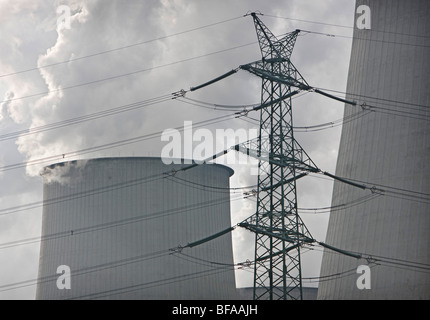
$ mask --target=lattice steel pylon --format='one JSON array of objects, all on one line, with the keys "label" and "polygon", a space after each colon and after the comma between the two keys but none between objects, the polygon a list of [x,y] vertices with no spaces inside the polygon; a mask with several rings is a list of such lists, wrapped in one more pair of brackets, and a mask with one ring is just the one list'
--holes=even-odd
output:
[{"label": "lattice steel pylon", "polygon": [[312,238],[298,214],[297,209],[297,203],[296,180],[305,175],[305,171],[317,171],[316,166],[311,160],[294,138],[291,96],[299,92],[291,88],[309,89],[309,86],[291,62],[290,59],[299,31],[297,30],[277,39],[253,12],[252,14],[262,55],[262,60],[240,67],[262,78],[261,104],[268,107],[261,108],[260,119],[260,132],[256,148],[259,155],[268,154],[271,162],[263,159],[259,161],[259,167],[256,214],[252,218],[240,225],[256,233],[255,243],[254,300],[302,299],[302,291],[300,247],[305,242]]},{"label": "lattice steel pylon", "polygon": [[[255,13],[250,13],[253,18],[262,55],[262,60],[243,65],[199,86],[191,87],[190,91],[198,90],[233,75],[240,69],[248,71],[262,79],[261,104],[253,108],[252,111],[260,111],[259,137],[229,148],[247,154],[252,157],[259,159],[258,170],[257,208],[255,214],[237,225],[255,233],[254,300],[285,300],[289,299],[302,300],[302,283],[300,250],[303,245],[315,243],[334,251],[359,259],[362,256],[317,241],[312,237],[298,214],[297,203],[296,181],[311,172],[322,173],[340,181],[363,189],[367,187],[330,174],[319,169],[295,139],[293,129],[292,103],[291,98],[301,91],[311,91],[341,102],[356,106],[356,102],[337,97],[310,86],[300,74],[290,60],[295,43],[300,30],[296,30],[278,39],[262,22]],[[203,161],[209,161],[225,154],[230,150],[225,150]],[[230,228],[218,234],[205,238],[205,242],[232,230]],[[176,98],[185,95],[186,91],[182,90],[174,94]],[[187,170],[197,165],[193,164],[182,170]]]}]

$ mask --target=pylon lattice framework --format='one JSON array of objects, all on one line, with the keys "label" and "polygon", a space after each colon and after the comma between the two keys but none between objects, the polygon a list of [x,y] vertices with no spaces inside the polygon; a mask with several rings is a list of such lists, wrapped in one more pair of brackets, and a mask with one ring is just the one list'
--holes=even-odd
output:
[{"label": "pylon lattice framework", "polygon": [[259,154],[265,153],[270,155],[271,161],[260,160],[259,165],[257,204],[257,210],[254,218],[241,225],[256,233],[255,244],[254,299],[302,299],[302,291],[300,249],[301,244],[307,240],[312,238],[298,214],[297,209],[297,203],[296,182],[301,164],[309,163],[309,167],[317,168],[294,138],[291,96],[295,93],[289,83],[309,86],[290,61],[290,59],[299,30],[287,34],[278,40],[253,12],[252,14],[262,55],[262,60],[241,67],[262,78],[261,103],[271,105],[261,109],[260,118],[260,131],[257,148]]},{"label": "pylon lattice framework", "polygon": [[[259,159],[259,166],[257,200],[257,209],[255,214],[237,225],[255,233],[254,300],[302,299],[302,285],[300,249],[303,245],[316,242],[326,248],[358,259],[362,256],[314,240],[298,214],[297,203],[296,181],[311,172],[322,173],[294,137],[291,97],[303,90],[312,91],[335,100],[356,106],[357,102],[345,100],[322,91],[309,85],[290,61],[291,55],[300,30],[292,31],[278,40],[261,21],[255,13],[251,13],[254,23],[262,55],[262,60],[244,65],[212,80],[190,89],[194,91],[215,83],[235,73],[240,69],[246,70],[262,79],[261,104],[251,110],[260,110],[260,129],[258,138],[236,145],[232,149]],[[324,174],[345,183],[364,189],[369,188],[325,172]],[[194,246],[210,240],[234,229],[230,228],[192,244]],[[225,154],[229,151],[225,150],[203,161],[209,161]],[[181,90],[175,98],[185,95],[185,91]],[[180,170],[187,170],[197,165],[192,164]]]}]

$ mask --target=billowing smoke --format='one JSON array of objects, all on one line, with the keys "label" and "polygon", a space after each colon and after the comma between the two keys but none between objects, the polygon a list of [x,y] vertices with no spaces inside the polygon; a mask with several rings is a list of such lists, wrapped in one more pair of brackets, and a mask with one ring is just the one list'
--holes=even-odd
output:
[{"label": "billowing smoke", "polygon": [[48,166],[43,169],[40,173],[44,180],[44,183],[48,184],[57,182],[62,185],[69,184],[73,181],[73,183],[79,182],[83,175],[83,171],[87,163],[87,160],[82,160],[80,161],[72,161],[60,163]]}]

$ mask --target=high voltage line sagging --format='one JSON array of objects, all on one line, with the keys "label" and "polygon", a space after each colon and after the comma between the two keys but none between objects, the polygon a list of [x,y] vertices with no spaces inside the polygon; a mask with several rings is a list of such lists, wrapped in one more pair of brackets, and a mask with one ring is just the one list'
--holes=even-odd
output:
[{"label": "high voltage line sagging", "polygon": [[[202,190],[207,187],[211,193],[216,187],[185,180],[174,175],[169,171],[152,175],[147,177],[131,180],[118,183],[61,197],[57,197],[52,199],[47,199],[43,202],[38,202],[2,209],[0,211],[0,215],[8,215],[13,213],[36,208],[44,205],[48,206],[66,201],[92,196],[103,193],[130,187],[167,178],[173,181],[178,180],[182,183],[189,186],[194,185]],[[345,209],[354,206],[362,204],[382,195],[396,198],[400,198],[412,201],[430,203],[430,194],[419,192],[377,184],[373,184],[373,188],[363,185],[365,189],[370,189],[372,193],[349,202],[335,206],[318,208],[299,208],[300,212],[318,213],[333,212]],[[74,234],[98,230],[143,220],[150,219],[166,215],[174,214],[183,209],[191,210],[193,206],[185,208],[177,208],[164,212],[160,212],[144,216],[139,216],[95,226],[74,230]],[[69,230],[58,234],[47,235],[41,238],[37,237],[0,244],[0,249],[25,244],[41,241],[48,240],[59,237],[69,236]],[[231,191],[251,189],[256,186],[249,186],[237,188],[228,188],[224,191]],[[336,177],[345,181],[349,180],[357,183],[368,183],[358,180]],[[201,206],[210,205],[210,203],[195,204]],[[232,201],[243,199],[241,195]],[[229,201],[228,197],[223,200]],[[214,204],[218,203],[215,200]]]},{"label": "high voltage line sagging", "polygon": [[[97,151],[132,143],[154,138],[160,136],[162,132],[156,132],[158,133],[149,134],[137,137],[103,145],[71,152],[67,154],[68,157]],[[382,193],[389,196],[397,198],[402,198],[419,202],[428,202],[430,194],[421,193],[417,193],[411,190],[398,189],[387,186],[379,186],[385,188]],[[4,171],[23,167],[29,165],[40,164],[49,161],[61,159],[64,159],[65,155],[61,154],[55,156],[47,157],[17,164],[0,167],[0,171]],[[14,207],[3,209],[0,210],[0,215],[9,214],[15,212],[29,209],[40,206],[40,202],[36,203],[31,203]],[[197,122],[193,127],[198,127],[210,123],[214,123],[225,120],[230,116],[223,116],[218,118]],[[186,128],[180,127],[176,130],[183,130]],[[348,178],[350,180],[354,180],[349,178]],[[369,183],[375,185],[377,184]]]},{"label": "high voltage line sagging", "polygon": [[[386,196],[408,200],[417,202],[430,203],[430,194],[378,184],[358,180],[350,178],[336,177],[345,180],[359,183],[363,183],[363,189],[371,190],[372,194],[370,195]],[[153,181],[170,176],[165,176],[171,172],[166,172],[164,173],[124,182],[95,189],[58,198],[44,200],[46,205],[54,204],[59,202],[66,201],[81,197],[85,197],[101,193],[132,186],[143,183],[146,181]],[[42,206],[44,203],[40,201],[12,207],[0,209],[0,216],[9,215],[9,214],[22,211],[36,208]],[[347,203],[336,207],[316,208],[302,208],[303,211],[309,211],[335,209],[342,209],[342,207],[353,203]],[[255,186],[251,186],[247,187],[233,188],[229,190],[247,189],[252,188]],[[188,182],[200,187],[211,187],[189,181]],[[354,201],[353,202],[357,201],[368,200],[368,196]]]},{"label": "high voltage line sagging", "polygon": [[[200,107],[221,111],[231,111],[235,109],[242,109],[242,112],[235,112],[239,115],[237,118],[243,116],[251,120],[258,122],[259,120],[248,117],[248,113],[252,111],[252,107],[256,106],[259,104],[239,105],[224,105],[206,102],[185,97],[179,98],[172,97],[172,94],[166,94],[154,98],[148,99],[86,115],[23,130],[2,134],[0,136],[0,141],[7,140],[60,128],[106,117],[115,115],[121,113],[139,109],[175,99],[178,101]],[[430,121],[430,106],[426,106],[417,104],[409,104],[405,102],[366,96],[343,92],[345,94],[358,98],[362,98],[364,102],[362,104],[362,110],[343,118],[320,124],[305,126],[294,126],[296,130],[303,132],[317,131],[339,126],[349,122],[353,121],[373,112],[403,117],[412,118],[425,121]],[[372,100],[382,100],[371,104],[365,102],[367,99]],[[328,89],[324,90],[338,93],[342,92]],[[390,108],[383,107],[375,104],[390,106]],[[403,104],[402,106],[392,104]]]},{"label": "high voltage line sagging", "polygon": [[[79,57],[42,66],[19,71],[7,74],[0,75],[0,78],[28,72],[54,66],[81,60],[133,47],[173,37],[209,27],[218,25],[240,19],[243,16],[239,16],[199,27],[165,36],[160,37],[149,40],[136,43],[115,48]],[[0,103],[23,99],[42,95],[53,92],[70,89],[78,87],[115,79],[172,65],[224,52],[256,44],[256,41],[231,48],[209,53],[154,67],[114,76],[79,84],[72,85],[59,89],[49,90],[44,92],[32,94],[20,97],[0,101]],[[296,19],[271,15],[265,15],[274,18],[292,20],[323,25],[353,29],[353,27],[341,25],[325,23],[307,20]],[[380,31],[371,29],[366,32],[387,33],[398,35],[421,37],[427,38],[429,36],[423,36],[384,31]],[[304,30],[299,30],[302,32],[307,34],[328,35],[333,37],[354,38],[349,36],[336,35]],[[430,47],[424,45],[393,42],[387,41],[364,38],[360,40],[370,41],[385,42],[403,45],[410,45],[424,47]]]},{"label": "high voltage line sagging", "polygon": [[[430,121],[430,106],[389,99],[380,98],[335,90],[322,88],[315,88],[321,90],[334,92],[340,94],[349,96],[359,100],[358,104],[363,109],[358,111],[367,111],[364,113],[375,112],[407,117],[414,117],[420,120]],[[186,97],[182,97],[177,99],[179,101],[194,105],[208,108],[214,110],[229,110],[233,108],[242,109],[246,112],[250,112],[255,104],[234,106],[211,103]],[[316,129],[313,127],[329,126],[332,122],[305,127],[295,127],[306,131],[306,129]],[[341,119],[335,120],[336,124],[341,121],[350,121],[349,117],[360,117],[364,115],[357,113]],[[337,95],[340,99],[344,96]],[[294,99],[300,97],[298,96],[292,98]],[[387,106],[391,108],[383,107]]]},{"label": "high voltage line sagging", "polygon": [[169,35],[163,36],[148,40],[115,48],[86,55],[66,60],[37,67],[32,68],[19,71],[7,74],[0,75],[0,78],[19,74],[42,69],[46,68],[60,65],[81,60],[118,51],[154,42],[162,40],[181,35],[195,31],[222,24],[243,18],[240,16],[202,26],[187,30],[179,32]]},{"label": "high voltage line sagging", "polygon": [[[83,233],[98,231],[125,225],[127,224],[156,219],[181,213],[226,203],[235,202],[244,198],[241,196],[232,198],[226,197],[194,204],[151,213],[114,221],[106,223],[89,226],[52,234],[48,234],[40,237],[35,237],[2,243],[0,243],[0,250],[8,248],[72,236],[72,231],[74,236]],[[78,193],[65,197],[60,197],[52,199],[48,199],[45,203],[41,202],[34,203],[30,206],[24,205],[20,208],[14,208],[6,214],[8,214],[36,208],[43,206],[48,206],[61,203],[67,201],[93,196],[102,193],[156,181],[164,178],[171,179],[164,175],[157,178],[146,179],[142,179],[137,182],[129,184],[117,184],[115,188],[107,187],[98,188],[97,190],[90,190],[85,193]],[[317,214],[320,213],[333,212],[362,204],[368,201],[372,200],[380,195],[371,194],[346,203],[335,206],[316,208],[298,208],[300,212]],[[187,181],[187,186],[194,185],[199,188],[215,188],[212,186],[204,186],[198,183]],[[253,187],[253,186],[240,188],[245,190]],[[231,188],[235,190],[239,188]]]},{"label": "high voltage line sagging", "polygon": [[36,93],[14,98],[2,100],[0,103],[3,103],[30,98],[48,94],[50,93],[59,92],[80,87],[99,83],[126,77],[166,67],[198,59],[205,57],[222,53],[257,44],[254,42],[250,43],[244,44],[226,49],[221,50],[192,57],[156,66],[138,70],[118,75],[103,78],[83,83],[76,84],[62,87],[62,88],[53,89],[42,92]]},{"label": "high voltage line sagging", "polygon": [[[1,135],[0,140],[4,140],[48,130],[60,128],[64,126],[70,125],[92,120],[111,115],[132,110],[157,103],[170,100],[172,99],[171,95],[165,95],[159,97],[138,102],[103,111],[85,116],[70,119],[47,125],[34,128]],[[155,137],[153,134],[138,137],[107,144],[100,146],[80,150],[67,153],[68,157],[70,153],[75,156],[81,154],[92,152],[144,140]],[[363,113],[361,114],[357,113],[341,119],[323,124],[305,127],[298,127],[296,128],[305,131],[310,131],[319,130],[343,124],[356,119],[370,112]],[[418,119],[428,120],[420,114],[413,113],[402,110],[393,110],[364,103],[368,111],[374,111],[396,115],[409,116],[422,116]],[[32,164],[37,164],[43,162],[65,157],[65,154],[28,161],[23,163],[5,166],[0,168],[0,170],[8,170]],[[386,101],[393,103],[399,103],[409,105],[408,109],[416,110],[417,107],[422,108],[429,107],[416,104],[409,104],[405,102],[391,100],[378,98],[361,96],[349,93],[344,93],[351,96],[379,100],[378,103],[387,105]],[[243,108],[247,106],[233,106],[210,104],[216,108],[220,108],[224,110],[235,108]],[[208,103],[183,97],[183,98],[196,103],[210,105]],[[343,92],[326,89],[325,90],[339,93]],[[385,110],[380,112],[378,109]],[[397,194],[399,197],[403,194]],[[197,125],[202,124],[197,122]],[[159,132],[154,135],[159,135]]]},{"label": "high voltage line sagging", "polygon": [[[264,14],[264,16],[280,19],[302,22],[313,24],[317,24],[327,26],[342,28],[350,29],[354,29],[354,26],[348,25],[343,25],[328,23],[309,20],[298,19],[286,17],[272,15]],[[430,38],[430,36],[426,35],[422,35],[403,33],[396,32],[384,30],[377,30],[373,28],[369,29],[366,29],[365,32],[368,33],[376,33],[391,34],[395,35],[412,37],[423,38]]]},{"label": "high voltage line sagging", "polygon": [[[215,266],[214,268],[184,275],[176,276],[170,279],[161,279],[130,286],[108,290],[104,292],[99,292],[82,296],[73,297],[72,299],[95,297],[102,297],[109,295],[128,292],[137,288],[149,286],[149,287],[169,284],[171,280],[183,281],[188,279],[188,276],[196,276],[194,275],[206,276],[211,275],[206,273],[216,270],[227,270],[233,266],[238,270],[245,270],[251,266],[255,261],[246,261],[232,264],[228,264],[217,261],[213,261],[196,257],[186,254],[174,247],[174,248],[167,249],[115,261],[105,263],[80,269],[74,271],[74,276],[79,276],[112,268],[120,267],[130,264],[163,257],[172,255],[182,259],[207,266]],[[430,273],[430,265],[403,259],[392,258],[356,252],[363,256],[361,258],[368,261],[370,267],[383,266],[404,269],[404,268],[417,270],[419,272]],[[58,273],[57,275],[47,276],[42,278],[26,280],[3,285],[0,286],[0,292],[12,290],[35,285],[51,281],[55,281],[58,277]],[[309,283],[335,280],[345,276],[356,274],[356,268],[339,272],[328,275],[324,275],[317,277],[304,277]],[[331,254],[341,254],[337,252],[327,251]],[[315,250],[320,251],[311,246],[308,250]]]},{"label": "high voltage line sagging", "polygon": [[68,237],[74,237],[81,234],[99,231],[135,223],[140,222],[167,217],[184,213],[188,214],[196,210],[233,202],[243,199],[242,196],[230,198],[229,196],[225,197],[184,206],[150,213],[143,215],[139,215],[125,219],[121,219],[105,223],[79,228],[74,228],[73,230],[69,230],[52,234],[47,234],[40,237],[35,237],[13,241],[0,244],[0,250],[13,247],[30,244],[58,239]]},{"label": "high voltage line sagging", "polygon": [[[143,107],[147,104],[153,104],[165,101],[169,100],[169,96],[165,95],[152,99],[146,100],[96,113],[89,115],[62,121],[52,124],[6,134],[0,135],[0,141],[17,137],[20,135],[25,135],[40,132],[95,119],[102,117]],[[389,114],[424,120],[430,120],[428,114],[415,113],[411,111],[422,111],[422,108],[430,108],[426,106],[404,102],[377,98],[368,97],[366,98],[389,101],[396,103],[404,104],[406,106],[394,106],[394,108],[400,107],[412,110],[410,111],[401,110],[365,104],[368,110],[374,111],[385,114]],[[93,81],[81,84],[74,85],[56,90],[63,90],[100,82],[130,75],[186,61],[221,52],[238,48],[239,47],[223,50],[197,57],[186,59],[176,62],[156,67],[137,71],[130,73]],[[297,127],[301,131],[315,131],[340,125],[348,120],[343,118],[342,123],[338,120],[324,124],[306,127]],[[163,37],[140,43],[105,51],[90,55],[49,65],[50,66],[64,63],[114,51],[162,39]],[[165,37],[171,37],[176,35],[185,33],[238,19],[241,17],[237,17],[219,22],[171,35]],[[44,94],[51,92],[53,90],[12,99],[1,101],[6,102]],[[229,109],[233,107],[244,107],[242,106],[227,106],[212,104],[216,109],[223,110]],[[325,90],[346,94],[353,96],[358,96],[353,94],[327,89]],[[379,105],[385,103],[378,101]],[[352,115],[350,121],[356,116]],[[187,98],[189,103],[192,99]],[[290,18],[276,17],[279,18],[288,19]],[[414,109],[415,106],[421,109]],[[33,68],[26,71],[34,70]],[[6,76],[13,74],[3,75]],[[365,98],[364,96],[359,96]]]},{"label": "high voltage line sagging", "polygon": [[[31,134],[59,128],[66,126],[83,122],[128,111],[162,102],[171,100],[171,98],[159,98],[162,100],[149,100],[146,102],[132,104],[96,113],[86,116],[79,117],[50,124],[30,129],[1,135],[0,140],[11,139],[21,135],[25,136]],[[0,172],[24,167],[28,165],[34,165],[49,162],[67,157],[75,156],[103,150],[125,145],[159,137],[162,133],[162,131],[145,135],[92,147],[74,151],[69,151],[55,155],[4,166],[0,167]],[[360,118],[373,111],[367,110],[344,118],[322,124],[305,127],[296,127],[301,131],[307,132],[321,130],[341,125]],[[225,120],[247,116],[247,113],[236,116],[227,115],[216,118],[206,120],[195,123],[193,127],[198,127],[204,125],[216,123]],[[177,130],[184,130],[184,127],[178,127]],[[419,118],[425,120],[425,118]]]},{"label": "high voltage line sagging", "polygon": [[[160,137],[164,131],[159,131],[157,132],[143,135],[131,138],[108,143],[101,145],[82,149],[73,151],[65,152],[64,153],[41,158],[27,161],[25,162],[7,165],[0,167],[0,172],[25,167],[29,165],[35,165],[72,157],[117,147],[135,143],[142,141]],[[197,122],[192,124],[193,129],[202,126],[216,123],[230,119],[235,117],[231,115],[225,115],[218,117],[209,119]],[[190,126],[172,128],[181,132]]]},{"label": "high voltage line sagging", "polygon": [[[122,46],[74,58],[49,64],[40,66],[0,75],[0,78],[8,77],[14,75],[25,73],[50,67],[56,66],[102,55],[109,53],[147,44],[185,34],[233,21],[243,18],[243,16],[239,16],[202,26],[179,32],[164,36],[162,36],[148,40]],[[308,20],[277,16],[268,14],[264,14],[264,16],[280,19],[288,20],[307,23],[341,28],[354,29],[353,26],[342,25]],[[365,31],[372,33],[381,33],[422,38],[430,38],[426,35],[409,34],[371,29]],[[318,32],[302,30],[303,32],[308,33],[320,34],[322,35],[339,37],[352,38],[347,36],[327,34],[328,33],[318,33]],[[366,41],[371,39],[362,39]]]},{"label": "high voltage line sagging", "polygon": [[300,30],[306,34],[312,34],[326,36],[336,38],[344,38],[356,40],[368,41],[373,42],[390,44],[397,45],[409,46],[421,48],[430,48],[430,46],[417,43],[409,43],[393,41],[375,39],[353,36],[338,35],[334,34],[318,32],[312,31],[302,30]]},{"label": "high voltage line sagging", "polygon": [[[171,94],[166,94],[154,98],[143,100],[128,104],[119,106],[82,116],[71,118],[48,124],[27,129],[6,133],[0,135],[0,141],[3,141],[29,135],[43,132],[77,124],[119,114],[125,112],[133,111],[139,109],[175,99],[182,102],[191,104],[198,107],[206,107],[214,110],[229,111],[233,111],[233,109],[246,109],[248,107],[253,107],[259,105],[257,104],[244,105],[238,106],[210,104],[214,107],[209,107],[209,103],[206,103],[188,98],[182,97],[185,99],[178,98],[174,96],[176,93]],[[187,100],[194,101],[195,103],[186,102]],[[237,118],[241,117],[240,114]]]},{"label": "high voltage line sagging", "polygon": [[[216,267],[211,270],[228,268],[232,266],[238,268],[237,270],[249,267],[257,261],[247,261],[233,264],[228,264],[217,261],[212,261],[205,259],[194,257],[183,253],[183,249],[188,247],[182,247],[181,246],[171,248],[124,259],[105,263],[80,269],[74,271],[74,276],[78,276],[111,268],[114,268],[151,259],[154,259],[173,254],[179,257],[183,256],[193,260],[198,264],[215,265]],[[407,260],[366,254],[362,252],[354,252],[360,255],[360,259],[364,259],[368,261],[369,265],[374,266],[384,266],[404,269],[404,268],[417,270],[420,272],[430,272],[430,265]],[[163,285],[169,283],[170,279],[161,279],[146,283],[120,288],[112,289],[102,293],[96,293],[73,298],[87,298],[95,296],[100,297],[106,294],[123,293],[125,289],[127,292],[132,288],[136,288],[149,285]],[[34,285],[50,281],[57,279],[58,275],[53,275],[42,278],[21,281],[0,286],[1,291],[6,291]],[[325,275],[318,277],[309,277],[303,279],[313,282],[327,281],[337,279],[342,276],[346,276],[351,273],[351,270],[347,270],[329,275]],[[192,275],[199,274],[202,276],[210,270],[205,270],[197,273],[192,273]],[[173,278],[185,280],[186,275]],[[200,245],[208,240],[194,242]],[[309,250],[315,250],[314,245],[310,245]],[[341,253],[328,251],[332,254],[341,254]],[[268,259],[261,259],[260,262],[264,262]]]},{"label": "high voltage line sagging", "polygon": [[168,101],[172,99],[172,94],[166,94],[154,98],[143,100],[128,104],[108,109],[90,114],[82,116],[72,118],[44,125],[31,128],[8,133],[0,134],[0,141],[7,140],[38,133],[60,128],[106,117],[119,114],[120,113],[131,111],[154,105],[160,103]]}]

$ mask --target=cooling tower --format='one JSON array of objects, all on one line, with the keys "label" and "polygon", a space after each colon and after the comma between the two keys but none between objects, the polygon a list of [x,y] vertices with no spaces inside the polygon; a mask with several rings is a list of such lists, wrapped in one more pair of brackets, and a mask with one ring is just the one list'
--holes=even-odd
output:
[{"label": "cooling tower", "polygon": [[[405,1],[401,0],[358,0],[355,6],[366,5],[371,10],[371,30],[355,28],[347,85],[348,99],[367,103],[364,108],[372,112],[362,117],[344,124],[342,131],[336,172],[337,176],[354,179],[376,187],[373,191],[360,189],[341,182],[335,182],[332,197],[332,207],[343,206],[342,210],[331,211],[327,233],[326,243],[342,249],[366,254],[367,259],[358,259],[325,250],[322,261],[318,299],[430,299],[430,232],[430,206],[428,198],[430,191],[430,3],[426,0]],[[345,106],[344,115],[345,119],[363,111],[361,107]],[[369,265],[369,269],[361,270],[360,265]],[[355,17],[360,18],[361,10]]]},{"label": "cooling tower", "polygon": [[45,168],[42,173],[44,184],[44,200],[42,226],[42,238],[36,299],[149,299],[153,300],[210,299],[235,299],[236,295],[231,236],[227,234],[197,246],[175,251],[171,250],[205,238],[226,229],[231,225],[230,214],[229,179],[233,172],[230,168],[215,164],[200,165],[186,171],[173,172],[185,166],[181,164],[166,165],[158,158],[105,158],[58,163]]}]

